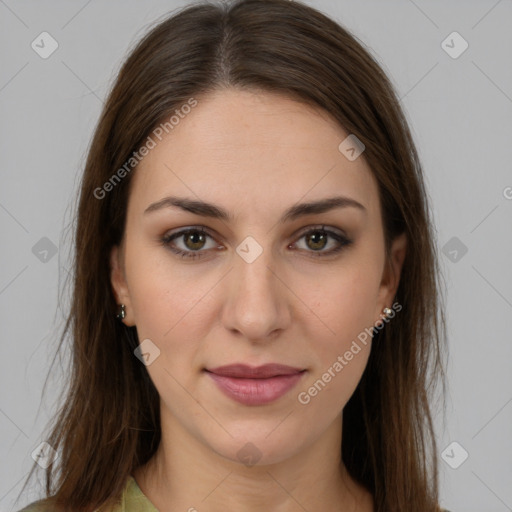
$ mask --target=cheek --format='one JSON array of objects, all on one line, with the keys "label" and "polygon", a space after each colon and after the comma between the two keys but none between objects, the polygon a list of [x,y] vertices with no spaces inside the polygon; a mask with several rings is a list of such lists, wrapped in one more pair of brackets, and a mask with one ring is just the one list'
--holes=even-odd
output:
[{"label": "cheek", "polygon": [[[364,263],[364,259],[358,259],[354,265],[348,264],[328,278],[312,293],[310,288],[308,304],[313,314],[310,318],[307,337],[310,341],[310,350],[313,356],[314,363],[311,374],[300,390],[305,393],[299,403],[303,404],[307,401],[313,406],[305,413],[314,416],[319,409],[326,408],[330,410],[333,418],[343,408],[357,386],[366,366],[371,348],[371,336],[379,281],[375,262]],[[302,290],[303,296],[308,297],[307,288],[304,282]]]},{"label": "cheek", "polygon": [[340,350],[366,328],[371,327],[376,319],[373,318],[378,294],[378,278],[374,265],[351,267],[347,265],[344,269],[323,278],[322,283],[312,291],[309,285],[304,282],[298,293],[303,297],[310,297],[306,301],[313,315],[311,322],[314,322],[316,327],[315,334],[311,339],[318,338],[319,333],[327,346],[335,350]]},{"label": "cheek", "polygon": [[141,253],[132,267],[131,295],[137,332],[140,342],[148,338],[158,347],[159,356],[146,368],[161,397],[172,397],[171,403],[166,405],[175,415],[179,416],[179,411],[190,408],[190,396],[185,390],[195,394],[196,378],[196,370],[199,364],[202,344],[208,325],[205,321],[204,297],[212,286],[177,272],[177,266],[168,261],[153,261],[149,265],[150,259],[145,260]]},{"label": "cheek", "polygon": [[371,331],[373,310],[374,289],[370,282],[353,276],[343,282],[344,286],[324,288],[325,297],[318,299],[318,308],[315,312],[322,320],[323,325],[319,326],[318,320],[312,320],[308,336],[311,341],[309,349],[314,362],[310,374],[298,391],[297,400],[303,407],[303,414],[313,422],[317,421],[318,415],[322,415],[325,422],[333,421],[344,407],[354,392],[366,367],[371,349]]},{"label": "cheek", "polygon": [[188,272],[185,265],[175,264],[164,249],[132,247],[131,258],[127,257],[126,264],[127,273],[130,277],[129,284],[131,301],[135,316],[135,322],[140,336],[154,338],[167,346],[174,339],[185,336],[189,341],[194,339],[195,330],[205,323],[198,320],[198,316],[204,315],[202,304],[212,286],[209,279],[202,279],[194,274],[192,265]]}]

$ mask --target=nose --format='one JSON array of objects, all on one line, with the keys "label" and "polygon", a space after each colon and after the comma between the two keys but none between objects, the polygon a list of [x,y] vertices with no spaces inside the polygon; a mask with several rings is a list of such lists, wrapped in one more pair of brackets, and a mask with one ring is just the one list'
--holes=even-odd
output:
[{"label": "nose", "polygon": [[225,328],[252,342],[264,342],[274,339],[277,332],[286,329],[290,322],[291,317],[289,300],[291,292],[286,285],[286,278],[277,268],[270,250],[264,250],[255,260],[249,263],[237,254],[234,258],[233,268],[226,277],[229,281],[227,295],[222,313],[222,321]]}]

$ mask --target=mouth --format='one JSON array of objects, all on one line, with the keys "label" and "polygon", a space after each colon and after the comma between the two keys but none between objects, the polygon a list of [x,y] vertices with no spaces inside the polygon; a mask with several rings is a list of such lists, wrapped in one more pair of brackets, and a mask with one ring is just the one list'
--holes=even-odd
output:
[{"label": "mouth", "polygon": [[263,379],[286,375],[291,375],[299,373],[304,370],[300,368],[274,363],[264,365],[256,367],[252,367],[248,365],[236,363],[236,364],[222,366],[205,370],[214,374],[226,377],[254,379]]},{"label": "mouth", "polygon": [[276,401],[296,386],[307,370],[280,364],[268,364],[257,367],[253,367],[243,364],[235,364],[204,370],[222,392],[234,401],[247,405],[262,405]]}]

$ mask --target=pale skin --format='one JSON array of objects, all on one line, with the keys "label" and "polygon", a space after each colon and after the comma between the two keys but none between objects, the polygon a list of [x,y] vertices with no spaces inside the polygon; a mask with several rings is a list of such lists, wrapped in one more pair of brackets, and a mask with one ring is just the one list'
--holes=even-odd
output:
[{"label": "pale skin", "polygon": [[[277,94],[228,89],[198,99],[198,105],[143,159],[132,178],[123,243],[111,252],[111,282],[117,302],[126,305],[125,325],[137,327],[139,340],[151,339],[161,354],[146,368],[160,395],[162,441],[153,459],[132,473],[144,494],[162,512],[196,508],[199,512],[254,511],[299,512],[321,510],[372,512],[373,502],[371,495],[348,474],[341,460],[342,412],[359,382],[370,354],[372,340],[307,404],[298,403],[297,395],[311,387],[350,347],[359,334],[382,319],[382,310],[393,305],[406,250],[405,236],[393,240],[390,259],[386,261],[383,228],[377,184],[363,155],[351,162],[337,148],[348,133],[322,111]],[[222,394],[203,369],[240,362],[255,366],[275,362],[307,369],[297,387],[270,404],[243,405]],[[207,217],[170,206],[144,213],[149,206],[170,195],[216,204],[234,216],[229,220]],[[344,195],[364,207],[345,206],[280,222],[282,214],[293,205]],[[164,235],[192,227],[206,230],[204,238],[181,236],[169,243],[180,250],[203,255],[194,259],[181,258],[160,242]],[[250,235],[263,251],[249,264],[235,250]],[[248,442],[256,447],[259,458],[254,465],[246,466],[237,454]],[[353,241],[336,253],[326,254],[341,244],[330,236],[323,240],[317,230],[323,227]],[[305,236],[311,228],[317,238]]]}]

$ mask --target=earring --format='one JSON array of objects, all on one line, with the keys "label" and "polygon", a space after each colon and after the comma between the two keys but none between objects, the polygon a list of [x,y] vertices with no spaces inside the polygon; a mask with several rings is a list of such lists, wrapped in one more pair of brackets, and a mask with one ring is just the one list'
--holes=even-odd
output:
[{"label": "earring", "polygon": [[120,304],[119,307],[118,312],[116,315],[117,319],[121,320],[125,318],[126,314],[126,309],[124,304]]},{"label": "earring", "polygon": [[384,308],[383,312],[386,317],[389,317],[393,311],[389,308],[385,307],[387,308]]}]

